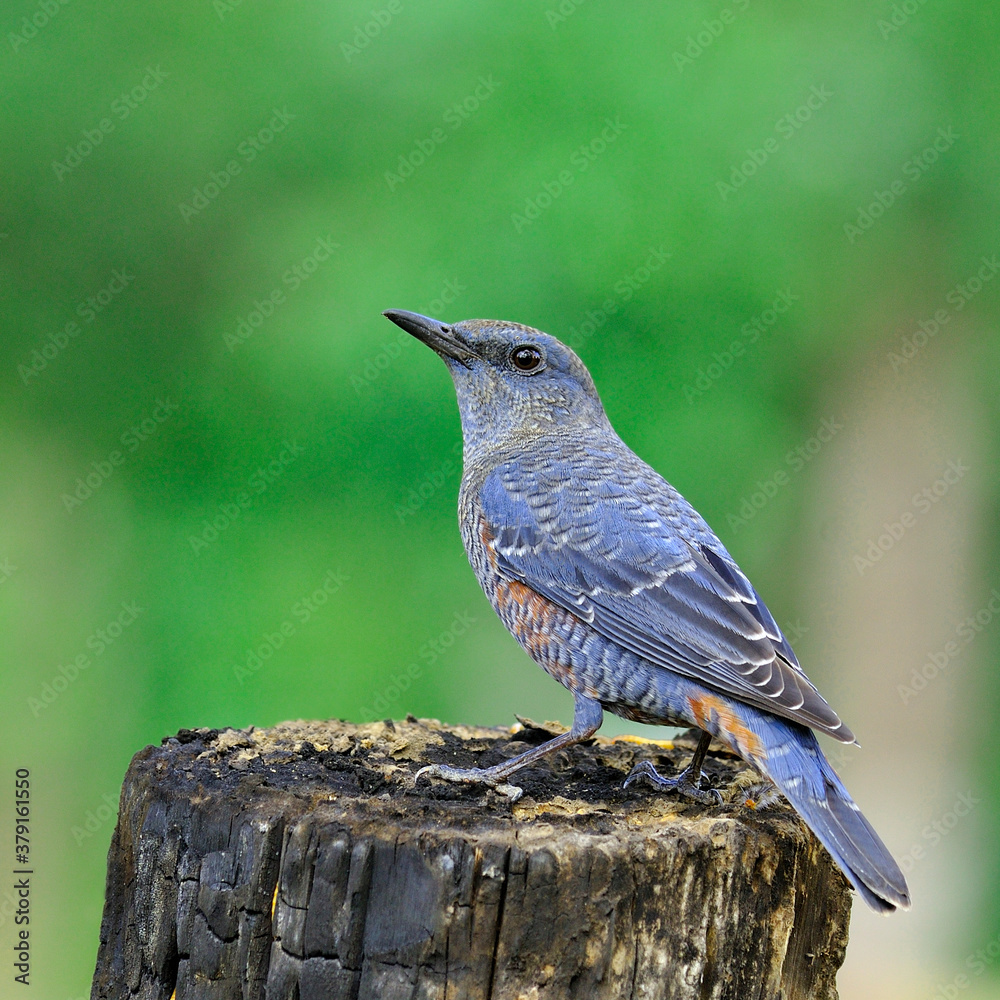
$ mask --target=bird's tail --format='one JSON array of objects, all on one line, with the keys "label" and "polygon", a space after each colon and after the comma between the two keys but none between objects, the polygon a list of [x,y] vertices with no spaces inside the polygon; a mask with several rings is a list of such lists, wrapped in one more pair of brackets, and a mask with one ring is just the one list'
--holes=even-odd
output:
[{"label": "bird's tail", "polygon": [[761,715],[754,729],[764,744],[766,759],[755,758],[755,762],[773,781],[830,854],[853,886],[872,909],[878,912],[887,913],[910,906],[909,894],[904,875],[884,844],[851,797],[821,749],[813,732],[804,726],[781,719]]}]

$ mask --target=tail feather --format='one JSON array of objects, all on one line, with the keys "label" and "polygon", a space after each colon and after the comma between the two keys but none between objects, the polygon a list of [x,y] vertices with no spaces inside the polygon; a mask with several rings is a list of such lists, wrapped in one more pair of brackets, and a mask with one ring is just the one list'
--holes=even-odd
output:
[{"label": "tail feather", "polygon": [[910,906],[909,892],[903,873],[880,838],[855,803],[823,753],[813,732],[806,727],[780,719],[763,717],[759,733],[764,742],[768,758],[756,762],[775,783],[833,858],[853,886],[872,909],[878,912],[887,913]]}]

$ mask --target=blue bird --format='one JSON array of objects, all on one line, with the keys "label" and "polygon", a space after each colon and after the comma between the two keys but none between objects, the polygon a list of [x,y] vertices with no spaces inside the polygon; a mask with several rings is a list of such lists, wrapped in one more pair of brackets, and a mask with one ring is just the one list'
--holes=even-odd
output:
[{"label": "blue bird", "polygon": [[460,531],[475,574],[498,616],[530,656],[575,696],[571,730],[491,768],[466,768],[432,765],[423,772],[445,780],[479,782],[516,793],[506,781],[515,771],[557,750],[590,738],[600,727],[604,710],[636,722],[697,727],[704,732],[690,763],[675,779],[662,776],[646,761],[636,766],[625,783],[641,779],[705,802],[718,801],[718,794],[701,788],[702,763],[713,736],[773,781],[871,908],[886,913],[910,904],[902,872],[823,754],[813,730],[849,744],[857,741],[814,686],[760,596],[707,523],[671,485],[626,446],[609,423],[590,374],[575,353],[551,336],[518,323],[473,319],[450,325],[409,311],[387,310],[384,315],[441,356],[454,380],[462,422],[464,467],[459,499]]}]

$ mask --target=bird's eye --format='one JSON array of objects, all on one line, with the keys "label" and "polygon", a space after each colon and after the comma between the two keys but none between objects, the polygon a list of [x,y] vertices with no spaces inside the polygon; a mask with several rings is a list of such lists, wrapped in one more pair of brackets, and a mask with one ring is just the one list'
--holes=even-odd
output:
[{"label": "bird's eye", "polygon": [[517,347],[511,352],[510,360],[514,368],[521,373],[529,374],[537,371],[541,368],[543,361],[542,352],[536,347],[527,345]]}]

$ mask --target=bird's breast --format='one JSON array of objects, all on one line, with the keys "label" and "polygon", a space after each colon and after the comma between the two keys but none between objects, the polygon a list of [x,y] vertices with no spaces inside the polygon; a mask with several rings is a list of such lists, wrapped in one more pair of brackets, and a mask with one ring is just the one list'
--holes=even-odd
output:
[{"label": "bird's breast", "polygon": [[497,535],[506,526],[490,524],[478,500],[478,489],[467,489],[464,482],[459,501],[461,533],[474,573],[500,620],[534,661],[572,692],[579,692],[602,703],[606,709],[631,720],[645,723],[701,725],[713,732],[717,727],[716,703],[693,706],[690,697],[692,690],[702,691],[681,676],[657,666],[601,634],[567,608],[547,598],[524,581],[514,579],[501,570],[497,550]]},{"label": "bird's breast", "polygon": [[580,691],[591,697],[597,696],[590,679],[579,675],[573,668],[572,650],[581,646],[585,638],[586,624],[568,611],[522,582],[508,578],[499,570],[494,531],[473,499],[463,493],[460,497],[460,519],[462,535],[470,563],[478,580],[498,617],[531,657],[552,676],[572,691]]}]

